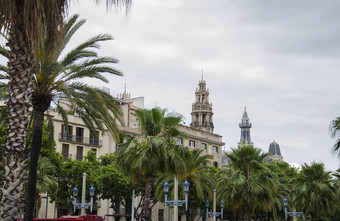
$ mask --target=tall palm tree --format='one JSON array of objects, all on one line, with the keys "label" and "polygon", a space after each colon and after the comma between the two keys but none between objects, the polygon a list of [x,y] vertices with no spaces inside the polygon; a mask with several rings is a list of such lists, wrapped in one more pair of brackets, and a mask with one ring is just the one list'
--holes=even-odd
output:
[{"label": "tall palm tree", "polygon": [[104,131],[104,125],[114,137],[118,138],[118,130],[116,126],[116,119],[121,120],[122,112],[121,113],[119,102],[109,94],[97,88],[95,88],[80,81],[85,78],[91,78],[98,79],[106,83],[109,81],[101,74],[106,73],[121,75],[121,73],[108,65],[117,63],[116,59],[109,57],[99,57],[93,49],[99,48],[99,42],[113,39],[108,35],[98,35],[79,45],[64,56],[61,55],[74,33],[84,24],[85,20],[77,21],[77,15],[70,18],[64,25],[64,29],[60,30],[62,38],[55,46],[55,50],[51,50],[50,42],[47,36],[39,45],[35,52],[36,60],[34,70],[34,79],[32,89],[33,123],[32,146],[30,156],[30,168],[28,180],[25,213],[25,220],[33,220],[34,199],[35,199],[37,175],[37,164],[40,152],[43,124],[45,113],[54,101],[57,109],[67,125],[67,110],[60,104],[59,100],[67,100],[72,110],[77,113],[91,131],[97,128]]},{"label": "tall palm tree", "polygon": [[261,153],[261,150],[250,145],[246,145],[236,149],[232,149],[232,153],[225,155],[231,160],[230,167],[221,173],[218,182],[218,190],[225,202],[228,202],[230,207],[239,213],[242,217],[244,221],[248,221],[256,208],[265,208],[275,195],[275,181],[276,183],[275,175],[266,168],[264,164],[264,159],[267,154]]},{"label": "tall palm tree", "polygon": [[[179,155],[184,163],[183,174],[178,181],[183,182],[187,179],[190,184],[190,187],[188,195],[189,200],[191,195],[198,200],[204,202],[207,193],[209,193],[214,185],[212,184],[214,183],[211,176],[209,174],[209,167],[205,165],[207,165],[210,159],[212,159],[212,155],[200,155],[204,151],[201,149],[197,149],[191,150],[187,147],[180,149]],[[191,213],[190,210],[190,199],[189,201],[189,208],[186,213],[186,221],[190,220]]]},{"label": "tall palm tree", "polygon": [[334,202],[336,198],[336,191],[332,183],[332,179],[331,172],[326,171],[323,163],[312,162],[310,166],[306,164],[303,165],[298,177],[295,179],[294,183],[296,184],[294,190],[293,189],[294,202],[297,208],[298,208],[305,212],[310,213],[313,221],[317,221],[317,216],[322,212],[326,212],[331,211],[334,207]]},{"label": "tall palm tree", "polygon": [[174,151],[170,151],[176,147],[174,139],[176,137],[182,135],[182,133],[178,128],[179,123],[182,121],[182,116],[177,114],[172,113],[165,116],[166,110],[156,107],[150,110],[142,109],[136,111],[142,133],[141,137],[136,137],[121,145],[120,155],[122,159],[122,163],[127,166],[131,173],[142,175],[146,178],[145,195],[145,200],[143,206],[143,220],[148,220],[150,216],[149,210],[151,199],[151,194],[152,186],[155,175],[161,171],[177,170],[178,171],[180,167],[178,163],[173,162],[178,159]]},{"label": "tall palm tree", "polygon": [[330,125],[331,137],[337,139],[336,142],[333,147],[332,151],[335,155],[337,152],[339,158],[340,156],[340,117],[337,117],[332,121]]},{"label": "tall palm tree", "polygon": [[[0,29],[5,31],[8,37],[8,46],[10,50],[8,65],[9,69],[9,99],[7,103],[8,107],[8,121],[6,145],[6,149],[2,155],[4,167],[6,171],[4,183],[1,189],[2,193],[0,204],[0,218],[5,221],[10,220],[15,220],[23,206],[22,201],[22,191],[24,180],[24,164],[27,159],[27,153],[25,152],[26,142],[26,134],[28,122],[28,115],[30,104],[31,89],[33,81],[34,55],[33,56],[34,48],[38,45],[46,33],[50,42],[55,42],[59,37],[56,33],[63,23],[63,17],[68,8],[70,1],[62,0],[53,0],[49,1],[41,0],[2,0],[0,3]],[[106,6],[110,8],[113,4],[116,8],[125,7],[128,11],[132,0],[106,0]],[[96,0],[97,3],[101,1]]]}]

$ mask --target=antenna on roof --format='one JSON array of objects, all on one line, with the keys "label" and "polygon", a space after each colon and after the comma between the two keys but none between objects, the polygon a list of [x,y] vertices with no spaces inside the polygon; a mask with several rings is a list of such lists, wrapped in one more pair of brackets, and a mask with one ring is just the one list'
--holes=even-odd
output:
[{"label": "antenna on roof", "polygon": [[124,89],[124,93],[126,93],[126,76],[125,74],[125,78]]}]

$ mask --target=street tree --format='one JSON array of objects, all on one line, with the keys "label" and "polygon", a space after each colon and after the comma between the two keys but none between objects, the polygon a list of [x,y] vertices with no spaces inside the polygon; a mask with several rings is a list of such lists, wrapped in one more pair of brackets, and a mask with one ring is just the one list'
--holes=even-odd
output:
[{"label": "street tree", "polygon": [[[53,0],[49,1],[39,0],[2,0],[0,3],[0,29],[4,32],[8,40],[7,44],[9,48],[8,72],[9,82],[8,99],[7,132],[7,136],[5,150],[2,156],[6,173],[6,178],[2,187],[2,195],[0,203],[0,212],[1,220],[15,220],[23,206],[22,199],[24,179],[24,164],[27,159],[26,148],[26,136],[30,103],[31,92],[34,76],[34,62],[35,64],[34,52],[40,43],[47,37],[51,43],[51,50],[53,50],[54,43],[58,42],[60,30],[63,24],[63,18],[71,1],[61,0]],[[126,8],[128,10],[131,4],[131,0],[106,0],[106,7]],[[96,0],[97,3],[102,1]],[[32,216],[29,220],[33,220]]]},{"label": "street tree", "polygon": [[248,221],[253,214],[256,208],[264,209],[268,209],[268,204],[271,204],[275,198],[276,192],[277,177],[264,165],[264,159],[267,154],[262,153],[260,149],[256,148],[251,145],[243,145],[236,149],[232,149],[232,152],[226,155],[229,159],[231,163],[227,169],[223,171],[218,181],[218,189],[219,193],[224,200],[235,212],[241,216],[243,221]]},{"label": "street tree", "polygon": [[336,141],[333,147],[332,151],[333,153],[338,155],[339,158],[340,156],[340,117],[337,117],[331,122],[330,127],[331,137],[336,139]]},{"label": "street tree", "polygon": [[172,113],[166,115],[166,110],[156,107],[149,110],[145,109],[136,110],[136,114],[138,118],[142,133],[140,137],[135,137],[120,145],[120,154],[123,167],[127,168],[128,171],[136,177],[140,177],[145,178],[145,188],[144,190],[145,198],[142,211],[143,220],[148,220],[150,217],[149,207],[150,208],[152,188],[155,176],[160,172],[179,171],[182,165],[173,148],[176,148],[175,138],[182,135],[182,133],[178,128],[179,123],[182,121],[182,116],[178,114]]},{"label": "street tree", "polygon": [[335,185],[333,185],[332,180],[331,172],[325,170],[324,164],[320,163],[312,162],[311,165],[306,164],[302,165],[302,168],[298,176],[294,181],[295,185],[293,192],[294,200],[293,202],[297,209],[303,211],[307,214],[310,214],[313,221],[317,220],[319,214],[323,212],[331,212],[334,208],[334,203],[336,199],[336,192]]},{"label": "street tree", "polygon": [[74,34],[85,22],[85,20],[78,21],[78,14],[70,18],[64,25],[63,29],[57,30],[57,35],[61,35],[61,39],[52,46],[47,34],[42,40],[35,51],[35,55],[34,78],[32,86],[32,95],[31,99],[33,108],[33,125],[32,142],[30,154],[30,166],[28,178],[27,192],[25,208],[25,220],[33,220],[34,201],[36,193],[37,167],[42,141],[42,132],[45,113],[51,105],[52,102],[55,103],[57,111],[63,118],[65,125],[67,125],[68,110],[59,102],[62,100],[66,100],[71,109],[78,114],[88,128],[93,132],[97,129],[103,130],[107,128],[114,138],[118,138],[117,120],[121,121],[122,112],[118,101],[109,94],[100,89],[82,82],[83,79],[97,79],[106,83],[108,82],[102,73],[108,73],[118,75],[123,75],[109,65],[119,62],[111,57],[100,57],[94,49],[100,48],[98,42],[113,40],[110,35],[102,34],[95,36],[87,41],[82,43],[69,52],[63,55],[64,50]]}]

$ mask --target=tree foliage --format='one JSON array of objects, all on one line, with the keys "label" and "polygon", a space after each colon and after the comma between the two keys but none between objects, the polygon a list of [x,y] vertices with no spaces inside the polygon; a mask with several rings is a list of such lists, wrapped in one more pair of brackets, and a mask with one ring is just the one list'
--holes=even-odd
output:
[{"label": "tree foliage", "polygon": [[162,172],[174,175],[180,174],[184,165],[182,160],[178,157],[176,148],[179,146],[176,144],[174,139],[178,136],[183,136],[183,134],[178,128],[179,123],[181,122],[183,117],[181,115],[174,113],[170,113],[166,115],[166,110],[156,107],[149,110],[145,109],[141,109],[136,111],[142,134],[140,137],[131,137],[124,143],[120,145],[120,157],[123,167],[138,180],[145,180],[145,187],[144,192],[145,196],[143,204],[143,219],[146,220],[150,218],[149,208],[150,208],[154,179],[156,175]]},{"label": "tree foliage", "polygon": [[312,220],[316,220],[319,214],[326,211],[328,212],[332,212],[336,198],[335,188],[332,182],[331,172],[326,171],[323,163],[312,162],[311,165],[305,164],[303,165],[298,177],[294,180],[295,186],[294,191],[293,189],[294,203],[297,208],[311,215]]}]

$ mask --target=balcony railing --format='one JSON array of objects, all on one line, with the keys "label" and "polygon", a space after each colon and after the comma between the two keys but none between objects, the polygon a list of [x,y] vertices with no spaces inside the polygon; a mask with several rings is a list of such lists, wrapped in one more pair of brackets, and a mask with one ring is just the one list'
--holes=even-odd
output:
[{"label": "balcony railing", "polygon": [[74,135],[70,135],[66,133],[60,133],[59,136],[59,140],[61,141],[65,141],[82,144],[87,145],[95,146],[100,147],[102,146],[102,140],[96,139],[95,138],[83,137]]}]

